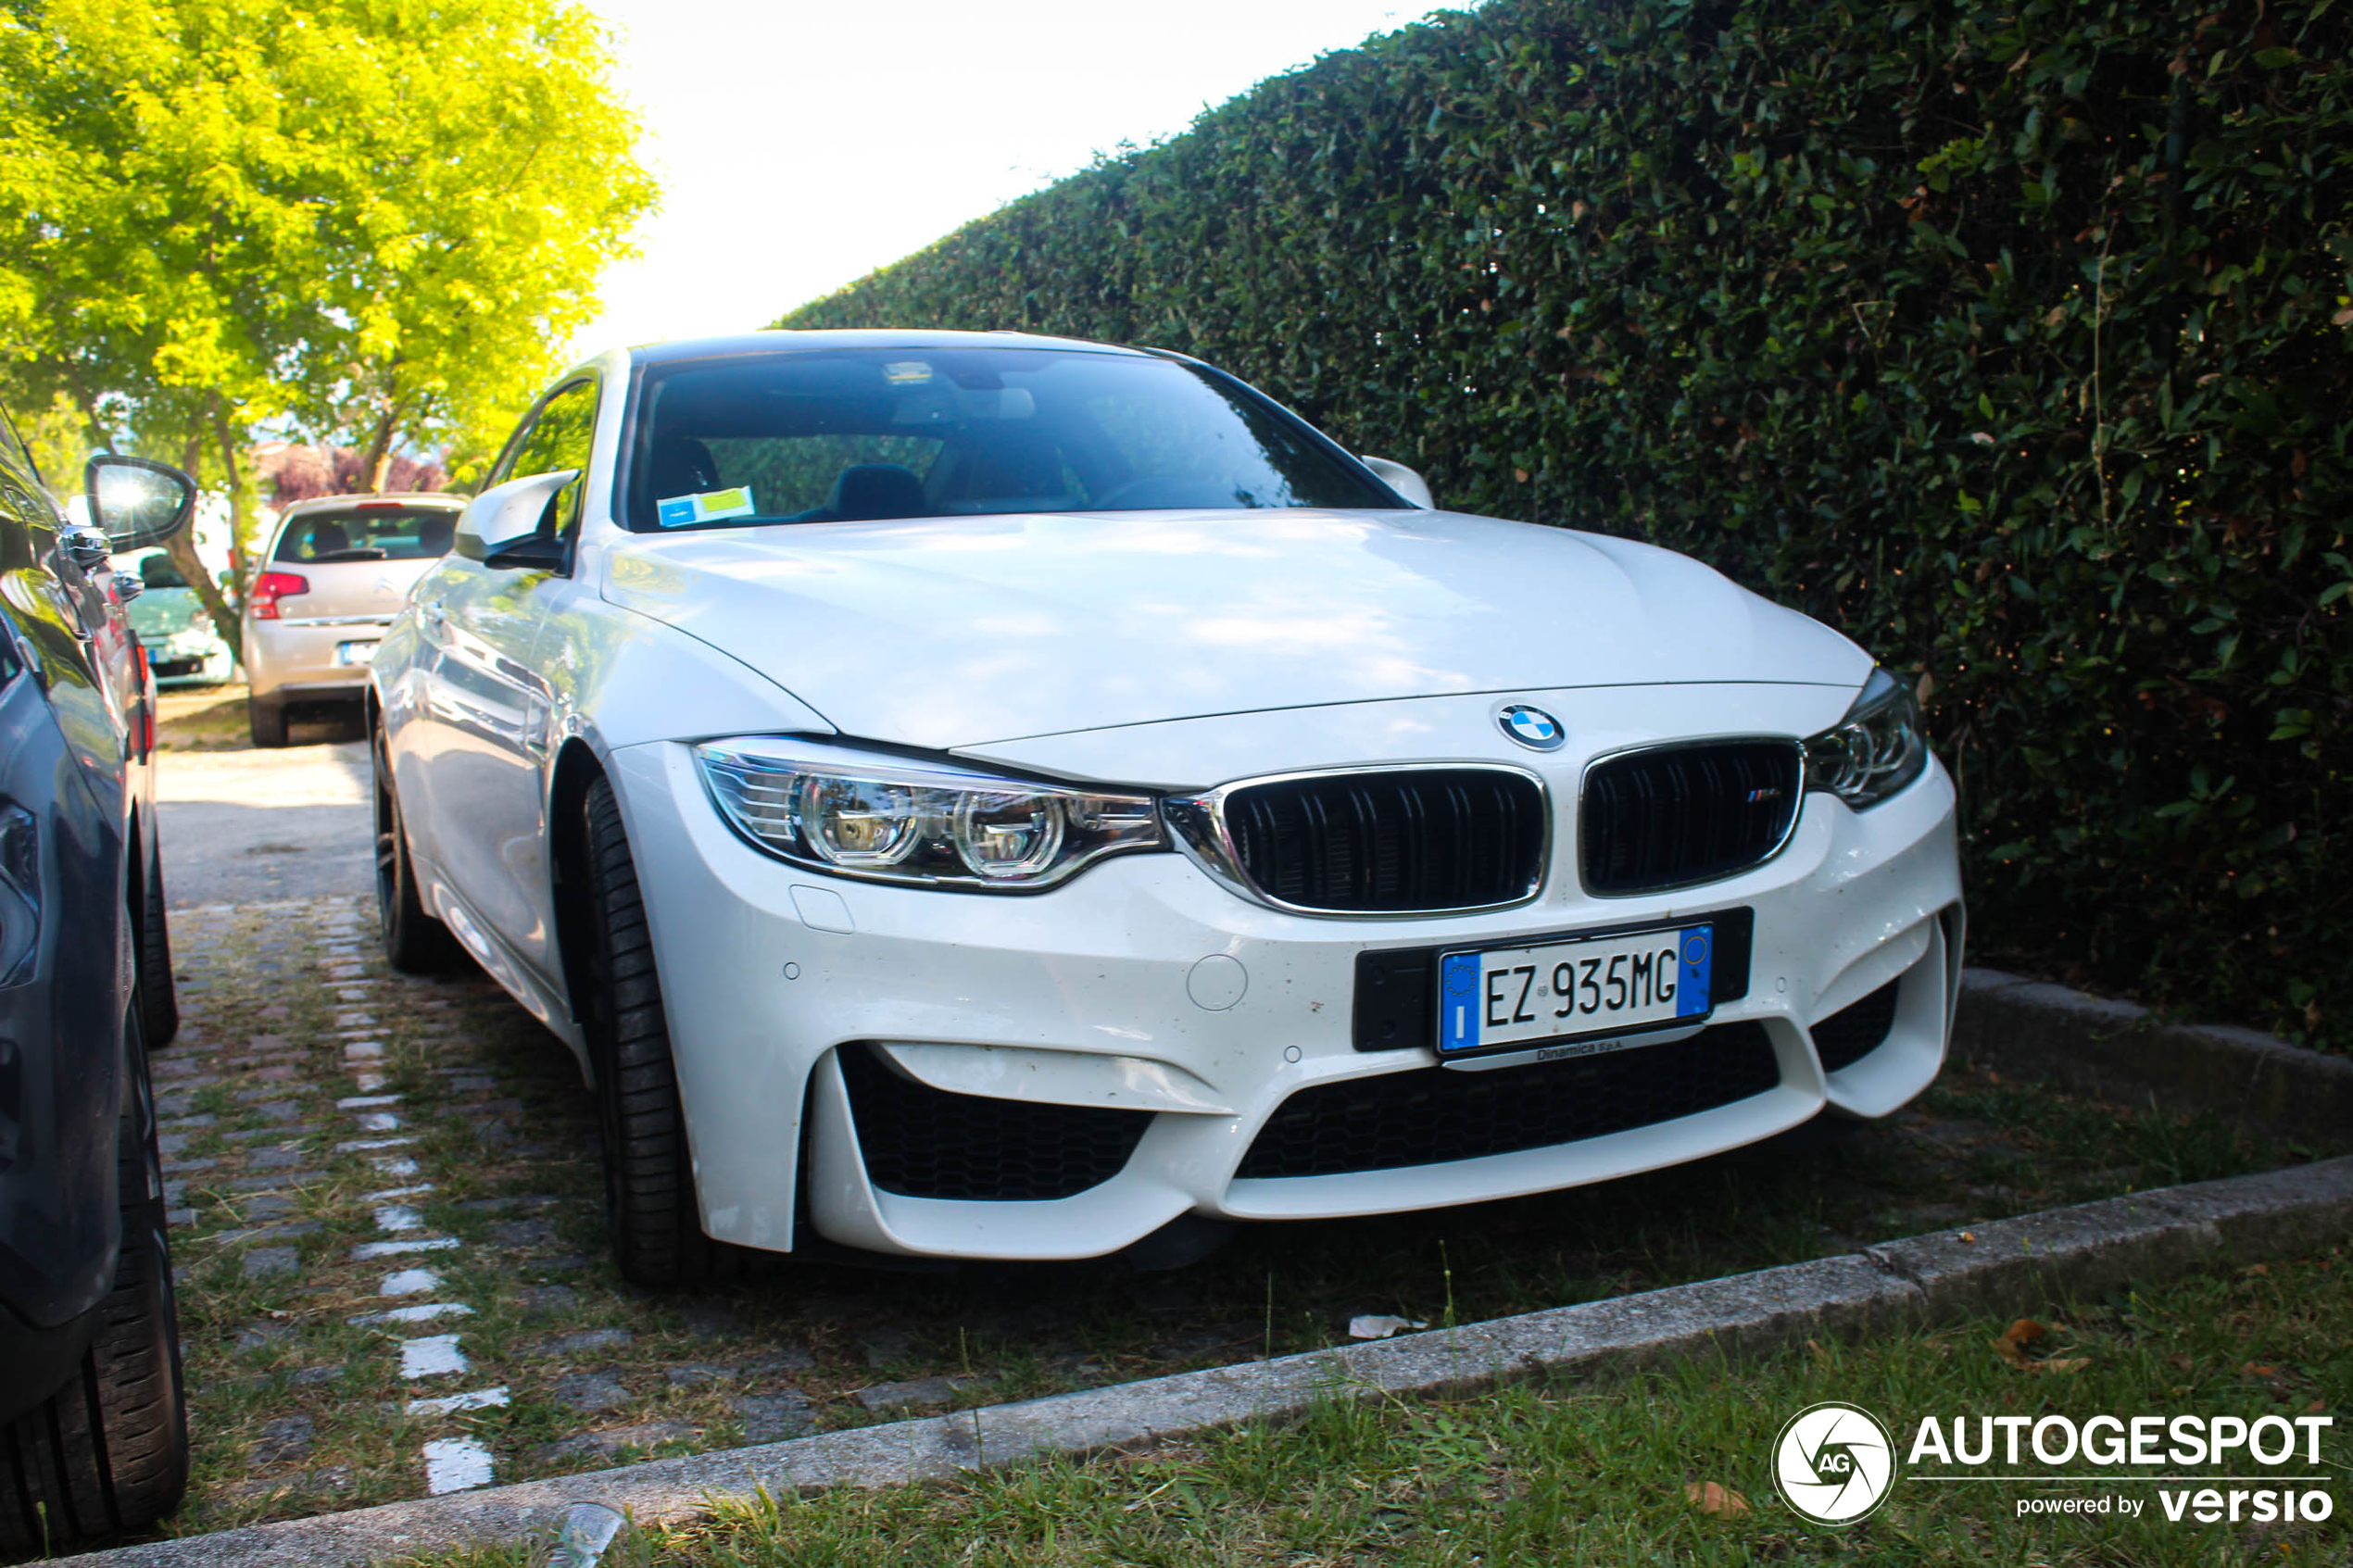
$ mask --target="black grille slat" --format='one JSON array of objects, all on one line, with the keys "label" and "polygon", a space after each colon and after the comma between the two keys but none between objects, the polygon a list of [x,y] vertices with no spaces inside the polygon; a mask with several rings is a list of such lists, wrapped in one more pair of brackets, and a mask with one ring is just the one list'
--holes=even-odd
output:
[{"label": "black grille slat", "polygon": [[1337,912],[1396,913],[1486,907],[1526,898],[1541,877],[1545,817],[1541,786],[1522,773],[1474,769],[1439,769],[1382,773],[1333,775],[1243,786],[1225,800],[1225,821],[1241,868],[1255,887],[1284,904]]},{"label": "black grille slat", "polygon": [[1658,748],[1614,757],[1595,765],[1587,776],[1580,811],[1581,875],[1589,891],[1608,896],[1690,885],[1734,874],[1768,859],[1786,837],[1802,796],[1802,759],[1794,742],[1751,740]]},{"label": "black grille slat", "polygon": [[1824,1071],[1833,1073],[1854,1064],[1885,1042],[1894,1021],[1901,983],[1900,977],[1813,1026],[1810,1032]]},{"label": "black grille slat", "polygon": [[1125,1167],[1153,1118],[1151,1111],[1068,1106],[952,1093],[907,1080],[876,1059],[870,1047],[853,1044],[837,1052],[869,1179],[884,1191],[917,1198],[976,1200],[1048,1200],[1072,1197],[1109,1179]]},{"label": "black grille slat", "polygon": [[1770,1090],[1780,1084],[1779,1063],[1763,1025],[1746,1022],[1710,1027],[1690,1039],[1583,1059],[1475,1072],[1431,1068],[1311,1086],[1287,1098],[1255,1138],[1238,1173],[1242,1177],[1284,1178],[1406,1168],[1567,1144],[1714,1110]]}]

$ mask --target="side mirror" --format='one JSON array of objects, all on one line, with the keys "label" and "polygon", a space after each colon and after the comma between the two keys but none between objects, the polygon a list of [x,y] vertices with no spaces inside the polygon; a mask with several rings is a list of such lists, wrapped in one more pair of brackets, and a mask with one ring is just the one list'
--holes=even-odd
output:
[{"label": "side mirror", "polygon": [[168,464],[132,457],[98,455],[85,464],[85,491],[92,524],[105,534],[109,547],[118,552],[160,543],[182,528],[192,516],[198,488],[193,477]]},{"label": "side mirror", "polygon": [[1363,456],[1360,460],[1393,490],[1414,506],[1421,509],[1437,509],[1432,493],[1428,483],[1418,472],[1402,464],[1372,456]]},{"label": "side mirror", "polygon": [[477,495],[460,513],[454,527],[454,552],[470,559],[484,560],[537,534],[555,497],[580,475],[577,470],[564,470],[511,480]]}]

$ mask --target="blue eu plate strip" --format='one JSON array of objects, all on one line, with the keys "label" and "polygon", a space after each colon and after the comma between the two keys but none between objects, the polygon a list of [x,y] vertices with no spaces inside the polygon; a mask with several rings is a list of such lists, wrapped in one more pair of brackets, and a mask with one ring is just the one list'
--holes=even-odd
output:
[{"label": "blue eu plate strip", "polygon": [[1677,1017],[1687,1017],[1707,1013],[1711,1005],[1710,996],[1712,926],[1702,926],[1684,929],[1678,936],[1680,960],[1677,1000]]},{"label": "blue eu plate strip", "polygon": [[1478,1042],[1480,1017],[1478,992],[1480,972],[1479,956],[1472,953],[1449,954],[1442,960],[1441,981],[1442,1007],[1441,1049],[1450,1051],[1475,1047]]}]

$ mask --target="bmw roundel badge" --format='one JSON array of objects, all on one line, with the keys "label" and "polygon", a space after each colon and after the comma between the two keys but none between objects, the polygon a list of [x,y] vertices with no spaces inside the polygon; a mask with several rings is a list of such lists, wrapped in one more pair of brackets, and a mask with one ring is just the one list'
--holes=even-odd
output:
[{"label": "bmw roundel badge", "polygon": [[1533,749],[1546,751],[1556,749],[1564,743],[1566,736],[1564,726],[1551,714],[1534,707],[1514,704],[1499,709],[1498,721],[1504,733],[1516,741]]}]

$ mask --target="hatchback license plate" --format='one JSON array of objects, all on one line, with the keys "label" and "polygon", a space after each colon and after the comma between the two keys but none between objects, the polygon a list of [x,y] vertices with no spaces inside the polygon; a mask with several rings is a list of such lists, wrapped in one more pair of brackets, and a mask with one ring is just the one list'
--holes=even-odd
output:
[{"label": "hatchback license plate", "polygon": [[365,666],[370,664],[379,646],[376,640],[341,642],[336,646],[335,662],[338,666]]},{"label": "hatchback license plate", "polygon": [[1538,946],[1443,953],[1440,960],[1440,1054],[1453,1055],[1500,1047],[1579,1039],[1703,1020],[1710,1010],[1714,927],[1705,923],[1554,941]]}]

